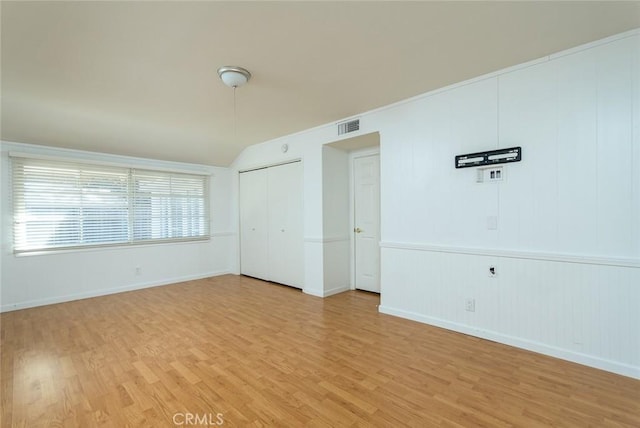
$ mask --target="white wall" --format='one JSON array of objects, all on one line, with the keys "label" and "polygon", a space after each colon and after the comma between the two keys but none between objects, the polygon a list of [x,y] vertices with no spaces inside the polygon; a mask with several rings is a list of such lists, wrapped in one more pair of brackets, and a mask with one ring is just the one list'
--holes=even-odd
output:
[{"label": "white wall", "polygon": [[349,152],[324,145],[322,149],[322,165],[323,171],[322,175],[323,213],[323,295],[327,296],[348,290],[351,282],[350,257],[350,207]]},{"label": "white wall", "polygon": [[[381,311],[433,324],[640,378],[640,135],[640,31],[635,31],[435,91],[400,103],[360,115],[360,131],[342,138],[379,131],[381,158],[381,190],[382,276]],[[279,147],[285,142],[291,148],[287,155],[303,158],[304,168],[307,293],[323,295],[328,288],[322,248],[326,239],[323,200],[323,145],[338,140],[336,124],[330,124],[247,148],[232,166],[237,170],[259,163],[276,163],[283,157]],[[523,162],[505,165],[506,179],[499,183],[475,183],[475,168],[454,169],[454,155],[509,146],[523,146]],[[476,312],[465,312],[464,301],[470,297],[476,300]],[[487,228],[490,217],[497,218],[497,230]],[[497,267],[497,278],[488,277],[489,265]]]},{"label": "white wall", "polygon": [[[2,142],[0,148],[0,167],[1,179],[0,200],[9,202],[10,190],[8,151],[17,151],[84,160],[95,160],[148,168],[166,168],[212,174],[210,184],[211,193],[212,239],[208,241],[148,245],[56,252],[47,254],[14,256],[12,252],[11,213],[10,203],[2,203],[1,281],[0,288],[2,311],[12,310],[100,295],[228,273],[235,256],[230,251],[236,236],[231,227],[230,192],[231,187],[229,169],[98,154],[94,153],[47,148],[39,146]],[[141,267],[141,273],[136,276],[136,267]]]}]

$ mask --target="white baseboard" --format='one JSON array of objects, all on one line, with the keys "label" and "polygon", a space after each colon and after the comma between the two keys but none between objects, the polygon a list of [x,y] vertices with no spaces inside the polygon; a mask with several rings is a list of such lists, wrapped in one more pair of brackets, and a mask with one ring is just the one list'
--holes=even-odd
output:
[{"label": "white baseboard", "polygon": [[322,298],[327,297],[350,290],[349,286],[343,286],[341,287],[337,287],[327,290],[315,290],[303,289],[303,293],[311,295],[316,297],[320,297]]},{"label": "white baseboard", "polygon": [[324,294],[322,290],[310,289],[303,288],[302,292],[303,291],[306,294],[311,295],[317,297],[324,297]]},{"label": "white baseboard", "polygon": [[481,338],[550,356],[629,377],[640,379],[640,367],[630,365],[564,349],[538,342],[528,340],[488,330],[474,328],[467,325],[453,322],[408,311],[403,310],[380,305],[379,312],[400,317]]},{"label": "white baseboard", "polygon": [[177,277],[156,281],[132,284],[130,285],[105,289],[92,290],[87,292],[51,297],[43,299],[38,299],[15,303],[8,304],[0,306],[0,313],[60,303],[113,294],[141,289],[160,286],[193,280],[228,274],[230,272],[224,271],[210,272],[200,274]]},{"label": "white baseboard", "polygon": [[345,286],[337,287],[328,290],[324,290],[323,297],[326,297],[341,293],[347,291],[351,290],[350,289],[348,285]]}]

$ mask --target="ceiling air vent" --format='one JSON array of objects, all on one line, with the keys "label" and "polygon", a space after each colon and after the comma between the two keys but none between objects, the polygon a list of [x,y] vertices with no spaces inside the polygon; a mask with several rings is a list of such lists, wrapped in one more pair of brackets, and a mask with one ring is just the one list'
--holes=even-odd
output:
[{"label": "ceiling air vent", "polygon": [[360,123],[359,119],[355,119],[350,121],[344,122],[338,124],[338,135],[341,135],[357,131],[361,128],[359,128],[359,123]]}]

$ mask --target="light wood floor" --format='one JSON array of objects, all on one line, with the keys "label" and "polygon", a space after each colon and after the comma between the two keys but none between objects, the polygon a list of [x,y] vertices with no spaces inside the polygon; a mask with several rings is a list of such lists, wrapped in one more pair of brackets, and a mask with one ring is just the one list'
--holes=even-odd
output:
[{"label": "light wood floor", "polygon": [[243,277],[225,276],[2,314],[1,319],[2,359],[2,427],[30,426],[140,426],[165,427],[183,423],[186,413],[216,422],[220,412],[224,426],[338,427],[343,426],[427,427],[432,426],[595,426],[640,426],[640,381],[390,316],[377,313],[378,295],[353,291],[320,300],[293,289]]}]

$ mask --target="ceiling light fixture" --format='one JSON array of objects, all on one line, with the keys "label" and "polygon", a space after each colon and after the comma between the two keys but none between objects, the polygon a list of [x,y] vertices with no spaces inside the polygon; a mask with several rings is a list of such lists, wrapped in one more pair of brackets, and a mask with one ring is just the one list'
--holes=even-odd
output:
[{"label": "ceiling light fixture", "polygon": [[248,82],[251,77],[251,73],[247,70],[241,67],[235,66],[224,66],[218,69],[218,74],[224,84],[230,87],[235,88],[242,86]]},{"label": "ceiling light fixture", "polygon": [[241,86],[247,83],[251,77],[251,73],[244,68],[236,66],[223,66],[218,69],[218,74],[223,83],[227,86],[233,88],[233,126],[234,140],[237,140],[237,125],[236,102],[236,89]]}]

